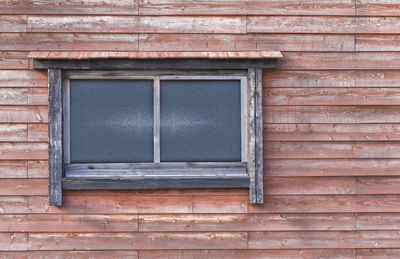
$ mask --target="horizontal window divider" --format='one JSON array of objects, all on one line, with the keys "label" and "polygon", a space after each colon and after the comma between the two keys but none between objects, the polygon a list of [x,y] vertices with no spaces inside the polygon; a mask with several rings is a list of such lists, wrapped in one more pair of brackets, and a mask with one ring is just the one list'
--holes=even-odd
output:
[{"label": "horizontal window divider", "polygon": [[64,177],[62,181],[63,189],[76,190],[105,189],[172,189],[170,188],[179,189],[206,188],[248,188],[250,180],[248,175],[242,175],[238,176],[216,176],[178,177],[173,176],[167,177],[164,176],[160,177],[146,177],[106,179],[90,178],[85,177],[75,178]]},{"label": "horizontal window divider", "polygon": [[164,162],[156,163],[150,162],[148,163],[82,163],[66,164],[65,167],[66,170],[73,170],[96,169],[147,169],[159,169],[178,168],[182,168],[186,170],[192,168],[223,168],[227,169],[240,168],[247,168],[247,162]]}]

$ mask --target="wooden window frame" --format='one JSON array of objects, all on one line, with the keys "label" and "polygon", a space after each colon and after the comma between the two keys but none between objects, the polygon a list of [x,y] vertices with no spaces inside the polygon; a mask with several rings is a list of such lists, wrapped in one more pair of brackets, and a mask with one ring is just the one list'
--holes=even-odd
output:
[{"label": "wooden window frame", "polygon": [[[250,203],[263,203],[263,169],[262,74],[262,68],[276,68],[276,59],[265,59],[252,62],[240,60],[218,63],[223,64],[220,70],[213,60],[203,60],[190,63],[173,60],[174,66],[168,70],[163,66],[165,61],[158,63],[156,59],[151,61],[158,66],[144,67],[139,67],[140,62],[136,60],[128,60],[125,66],[116,66],[113,61],[120,65],[120,60],[113,60],[104,65],[103,60],[97,60],[88,66],[85,60],[72,60],[72,66],[70,60],[34,60],[34,69],[48,69],[49,87],[49,205],[62,206],[62,189],[74,190],[95,189],[166,189],[189,188],[248,188]],[[189,75],[198,77],[205,74],[217,78],[244,78],[247,82],[246,101],[247,120],[245,125],[247,129],[245,146],[246,154],[242,153],[242,162],[176,163],[133,163],[105,164],[68,164],[68,148],[64,143],[69,139],[69,132],[64,128],[65,120],[68,116],[69,108],[65,99],[68,94],[68,88],[62,86],[68,83],[69,78],[92,78],[115,79],[119,77],[124,79],[150,76],[155,77],[178,76],[182,78]],[[197,63],[199,68],[195,69],[187,65]],[[98,174],[103,170],[107,170],[107,174]],[[241,99],[243,96],[243,86],[242,88]],[[94,71],[100,69],[107,70]]]}]

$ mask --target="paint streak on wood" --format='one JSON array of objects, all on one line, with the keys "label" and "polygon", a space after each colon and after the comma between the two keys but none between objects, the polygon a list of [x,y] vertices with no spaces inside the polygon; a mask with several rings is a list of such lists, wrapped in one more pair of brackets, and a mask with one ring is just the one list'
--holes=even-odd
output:
[{"label": "paint streak on wood", "polygon": [[0,178],[27,178],[27,162],[25,161],[0,161]]},{"label": "paint streak on wood", "polygon": [[244,0],[240,1],[218,0],[197,1],[183,0],[175,0],[166,2],[161,0],[139,0],[139,14],[142,15],[339,15],[355,15],[355,6],[352,0],[318,1],[318,5],[311,1],[301,2],[297,0],[290,0],[285,2],[273,0]]},{"label": "paint streak on wood", "polygon": [[126,14],[137,14],[137,1],[127,0],[115,0],[111,1],[97,0],[86,1],[74,0],[66,0],[61,2],[49,0],[11,0],[0,3],[0,14],[113,14],[117,15]]},{"label": "paint streak on wood", "polygon": [[320,214],[316,215],[300,214],[267,214],[251,215],[247,214],[235,215],[220,215],[210,214],[203,215],[196,214],[194,215],[139,215],[139,230],[145,232],[150,232],[163,231],[161,232],[178,231],[186,232],[195,231],[206,231],[211,229],[214,231],[309,231],[324,230],[328,231],[341,230],[355,230],[355,216],[352,214]]},{"label": "paint streak on wood", "polygon": [[[183,247],[187,249],[197,249],[201,248],[206,249],[242,249],[247,248],[247,233],[241,232],[229,233],[231,232],[203,232],[197,233],[192,233],[86,233],[66,234],[58,233],[54,234],[50,233],[45,233],[41,234],[35,233],[28,233],[29,243],[29,247],[34,250],[70,250],[75,249],[98,250],[106,247],[111,250],[140,249],[178,249]],[[112,242],[112,247],[108,244]]]},{"label": "paint streak on wood", "polygon": [[26,197],[22,196],[15,196],[17,197],[9,196],[0,196],[0,214],[4,214],[23,213],[27,213],[28,211],[28,200]]},{"label": "paint streak on wood", "polygon": [[367,231],[347,232],[343,231],[339,232],[323,232],[318,231],[314,232],[249,232],[249,248],[254,249],[284,249],[307,248],[349,248],[353,247],[364,248],[394,248],[398,246],[398,241],[399,231]]},{"label": "paint streak on wood", "polygon": [[142,17],[136,16],[46,16],[28,16],[28,32],[87,32],[91,33],[96,32],[100,33],[106,31],[112,33],[203,33],[246,33],[246,21],[245,17],[237,17],[233,16],[227,17],[214,17],[198,16],[194,17],[180,16],[161,16],[163,17],[151,16]]},{"label": "paint streak on wood", "polygon": [[345,159],[274,159],[264,160],[264,177],[291,177],[334,176],[338,177],[343,176],[400,176],[400,161],[397,159],[350,159]]},{"label": "paint streak on wood", "polygon": [[17,214],[13,215],[0,215],[0,232],[67,232],[89,232],[93,233],[110,232],[136,232],[138,229],[138,221],[136,215],[125,215],[121,214],[117,215],[51,215],[30,214],[32,215],[22,214]]}]

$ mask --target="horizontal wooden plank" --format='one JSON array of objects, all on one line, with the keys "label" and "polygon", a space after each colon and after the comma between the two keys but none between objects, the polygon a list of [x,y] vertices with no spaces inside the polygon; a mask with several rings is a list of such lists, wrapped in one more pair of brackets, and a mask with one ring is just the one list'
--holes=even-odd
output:
[{"label": "horizontal wooden plank", "polygon": [[399,51],[400,49],[400,45],[396,43],[400,41],[400,35],[383,35],[359,34],[361,35],[356,35],[356,50],[359,51]]},{"label": "horizontal wooden plank", "polygon": [[298,69],[306,70],[313,69],[340,70],[358,70],[356,69],[372,70],[398,69],[400,64],[400,52],[353,52],[349,53],[335,52],[284,52],[284,58],[278,60],[278,69],[289,69],[293,70]]},{"label": "horizontal wooden plank", "polygon": [[26,214],[15,214],[13,215],[0,215],[0,232],[55,232],[59,233],[68,232],[90,232],[94,233],[103,232],[136,232],[138,229],[138,221],[136,215],[66,215],[58,214],[60,215]]},{"label": "horizontal wooden plank", "polygon": [[396,141],[400,140],[400,124],[264,124],[264,141]]},{"label": "horizontal wooden plank", "polygon": [[121,195],[128,196],[136,195],[145,196],[178,196],[176,195],[185,196],[248,196],[248,189],[241,188],[229,189],[202,189],[194,188],[192,189],[155,189],[133,190],[78,190],[80,191],[72,190],[64,190],[63,193],[67,195],[76,196],[123,196]]},{"label": "horizontal wooden plank", "polygon": [[380,1],[374,0],[356,0],[356,15],[361,16],[400,16],[400,7],[397,0],[378,0]]},{"label": "horizontal wooden plank", "polygon": [[28,88],[27,100],[27,104],[32,105],[48,105],[48,88],[30,88],[29,90]]},{"label": "horizontal wooden plank", "polygon": [[27,213],[28,211],[28,201],[27,197],[19,196],[0,196],[0,214],[6,214],[23,213]]},{"label": "horizontal wooden plank", "polygon": [[10,1],[7,1],[0,3],[0,14],[110,14],[120,15],[123,14],[130,14],[135,15],[138,11],[137,1],[123,0],[106,1],[100,0],[83,1],[77,0],[68,0],[60,2],[55,2],[51,0],[14,0]]},{"label": "horizontal wooden plank", "polygon": [[275,259],[290,258],[290,259],[313,258],[330,258],[351,259],[355,259],[355,249],[309,249],[287,250],[289,249],[281,250],[258,250],[253,249],[249,250],[146,250],[140,251],[140,259],[163,259],[167,258],[182,259],[194,258],[211,259],[217,258],[222,259],[245,259],[252,258]]},{"label": "horizontal wooden plank", "polygon": [[5,196],[32,195],[32,196],[37,195],[47,195],[48,191],[48,179],[2,179],[0,182],[0,195]]},{"label": "horizontal wooden plank", "polygon": [[27,178],[27,162],[25,161],[0,161],[0,178]]},{"label": "horizontal wooden plank", "polygon": [[[26,32],[27,30],[27,16],[25,15],[0,15],[0,32]],[[0,13],[2,13],[2,8],[0,3]]]},{"label": "horizontal wooden plank", "polygon": [[272,178],[264,178],[264,195],[310,195],[333,194],[356,194],[356,181],[354,177],[294,177],[290,178],[280,177],[274,177]]},{"label": "horizontal wooden plank", "polygon": [[356,259],[396,259],[400,257],[400,249],[357,249],[357,255]]},{"label": "horizontal wooden plank", "polygon": [[0,123],[47,123],[48,119],[48,106],[0,106]]},{"label": "horizontal wooden plank", "polygon": [[103,33],[106,31],[110,33],[246,33],[246,19],[242,16],[226,16],[218,17],[198,16],[194,17],[186,16],[146,16],[142,17],[138,16],[28,16],[28,32],[87,32],[91,33],[96,32]]},{"label": "horizontal wooden plank", "polygon": [[27,250],[28,246],[27,239],[27,234],[23,233],[0,233],[0,250],[5,251],[20,251]]},{"label": "horizontal wooden plank", "polygon": [[47,87],[47,72],[31,70],[0,70],[0,87]]},{"label": "horizontal wooden plank", "polygon": [[320,231],[316,232],[249,232],[249,249],[290,249],[301,248],[305,249],[312,248],[362,248],[394,248],[398,247],[398,231],[368,231],[346,232],[342,231],[334,232],[324,232]]},{"label": "horizontal wooden plank", "polygon": [[95,251],[85,251],[79,250],[81,251],[42,251],[8,252],[0,252],[0,257],[3,256],[8,259],[15,258],[43,259],[44,256],[50,258],[60,258],[64,257],[68,258],[81,259],[105,258],[122,259],[138,259],[138,252],[134,250],[122,251],[109,251],[105,250]]},{"label": "horizontal wooden plank", "polygon": [[400,161],[397,159],[347,159],[276,159],[264,160],[264,176],[267,177],[271,176],[278,177],[295,177],[318,176],[387,176],[391,175],[396,176],[400,176]]},{"label": "horizontal wooden plank", "polygon": [[138,34],[94,34],[72,33],[0,33],[0,50],[9,51],[138,51]]},{"label": "horizontal wooden plank", "polygon": [[33,196],[29,198],[29,213],[63,213],[67,214],[74,213],[95,213],[114,214],[137,213],[212,213],[216,212],[221,213],[247,213],[248,196],[183,196],[179,195],[173,196],[141,196],[76,196],[63,194],[63,207],[48,206],[48,197]]},{"label": "horizontal wooden plank", "polygon": [[269,106],[264,108],[263,114],[265,123],[341,123],[400,123],[400,106]]},{"label": "horizontal wooden plank", "polygon": [[248,212],[251,213],[351,213],[372,212],[376,212],[380,213],[385,212],[400,212],[400,195],[298,195],[296,196],[265,196],[263,204],[258,206],[254,205],[249,205]]},{"label": "horizontal wooden plank", "polygon": [[36,160],[43,159],[48,159],[48,143],[0,143],[0,160],[15,160],[38,159]]},{"label": "horizontal wooden plank", "polygon": [[48,161],[28,161],[27,169],[28,171],[28,178],[47,178],[48,176]]},{"label": "horizontal wooden plank", "polygon": [[319,1],[317,6],[312,2],[301,2],[297,0],[290,0],[285,2],[273,0],[243,0],[239,1],[219,0],[209,0],[200,2],[187,0],[175,0],[166,2],[161,0],[139,0],[139,14],[142,15],[355,15],[355,6],[352,0],[339,0],[329,1],[327,0]]},{"label": "horizontal wooden plank", "polygon": [[92,250],[104,249],[106,247],[110,250],[141,249],[178,249],[182,248],[189,249],[242,249],[247,248],[247,233],[239,232],[234,233],[224,232],[203,232],[199,233],[77,233],[71,234],[53,233],[28,233],[28,244],[31,250],[75,250],[79,249]]},{"label": "horizontal wooden plank", "polygon": [[249,16],[247,20],[247,32],[254,33],[354,33],[357,29],[356,21],[354,17],[338,17],[330,16],[326,17],[322,16]]},{"label": "horizontal wooden plank", "polygon": [[28,141],[39,142],[47,142],[48,140],[48,125],[46,124],[28,124]]},{"label": "horizontal wooden plank", "polygon": [[0,69],[10,70],[15,69],[28,69],[29,67],[27,56],[29,54],[26,52],[1,52],[0,50]]},{"label": "horizontal wooden plank", "polygon": [[27,125],[25,124],[0,124],[0,141],[3,142],[12,142],[17,141],[15,142],[22,141],[27,141]]},{"label": "horizontal wooden plank", "polygon": [[400,87],[400,71],[396,70],[355,70],[347,70],[337,71],[333,70],[329,71],[319,70],[301,71],[297,70],[278,70],[273,71],[265,70],[263,74],[263,86],[268,88],[277,87],[279,88],[284,87],[304,87],[302,88],[311,87],[319,87],[323,88],[328,87],[383,87],[387,88],[392,87]]},{"label": "horizontal wooden plank", "polygon": [[28,104],[28,89],[26,88],[0,88],[0,105],[8,105],[12,104],[17,105],[21,105]]},{"label": "horizontal wooden plank", "polygon": [[285,89],[271,88],[263,92],[263,104],[266,105],[342,105],[400,105],[400,89],[394,88],[327,88],[323,89],[319,88],[289,88]]},{"label": "horizontal wooden plank", "polygon": [[381,176],[379,177],[358,177],[357,180],[357,193],[364,194],[395,194],[399,193],[400,183],[400,177]]},{"label": "horizontal wooden plank", "polygon": [[175,231],[207,231],[211,230],[216,231],[312,231],[323,230],[327,231],[342,230],[355,230],[355,216],[352,214],[320,214],[316,215],[302,214],[266,214],[254,215],[248,214],[246,215],[139,215],[139,229],[143,232],[155,232],[160,231],[164,232]]},{"label": "horizontal wooden plank", "polygon": [[281,51],[351,51],[355,50],[353,35],[334,35],[312,34],[140,34],[139,39],[140,51],[238,51],[261,50],[270,51],[274,50]]},{"label": "horizontal wooden plank", "polygon": [[398,213],[362,213],[356,215],[356,225],[358,230],[399,230],[400,228],[400,214]]},{"label": "horizontal wooden plank", "polygon": [[296,159],[301,158],[343,158],[341,159],[348,158],[400,158],[400,142],[338,142],[334,143],[320,142],[270,142],[266,145],[264,145],[264,157],[267,158],[291,159],[292,158]]}]

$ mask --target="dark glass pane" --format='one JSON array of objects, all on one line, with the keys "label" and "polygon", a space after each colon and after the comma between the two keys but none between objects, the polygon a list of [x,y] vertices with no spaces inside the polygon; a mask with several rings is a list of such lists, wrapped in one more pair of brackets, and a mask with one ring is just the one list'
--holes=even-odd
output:
[{"label": "dark glass pane", "polygon": [[153,80],[70,80],[70,95],[71,125],[70,129],[71,139],[71,163],[88,162],[153,162]]},{"label": "dark glass pane", "polygon": [[240,80],[163,80],[161,83],[161,105],[160,109],[161,113],[161,161],[191,161],[195,162],[206,161],[241,161],[241,116],[240,93]]}]

